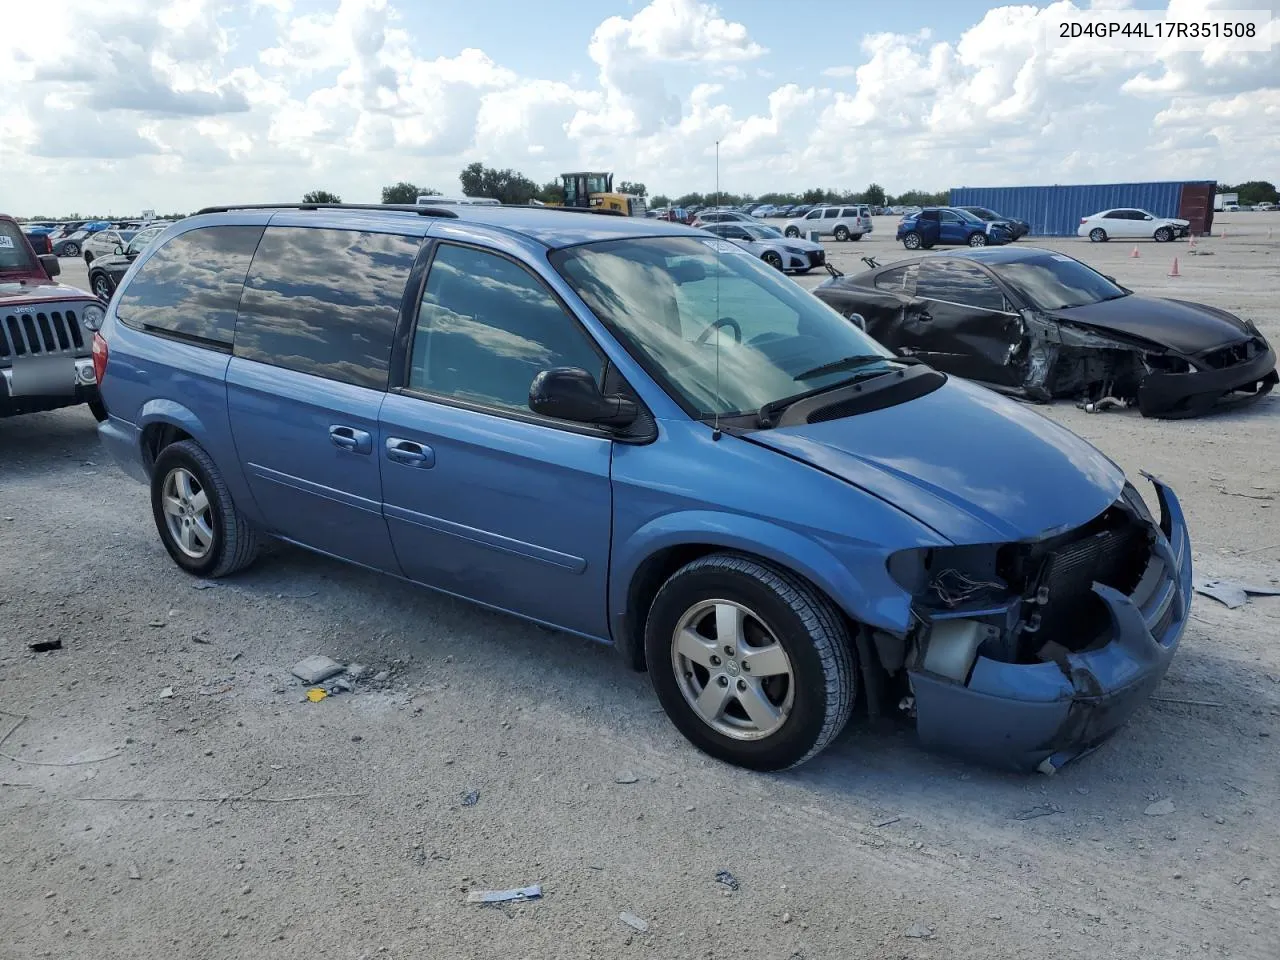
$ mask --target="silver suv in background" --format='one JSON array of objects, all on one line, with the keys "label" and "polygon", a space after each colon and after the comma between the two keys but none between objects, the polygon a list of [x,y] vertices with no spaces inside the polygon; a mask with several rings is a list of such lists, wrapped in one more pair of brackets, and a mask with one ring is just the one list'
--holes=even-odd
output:
[{"label": "silver suv in background", "polygon": [[862,204],[841,206],[835,205],[814,208],[801,218],[789,220],[784,226],[783,233],[788,238],[808,237],[815,230],[821,238],[829,235],[838,241],[860,240],[863,235],[871,233],[873,228],[869,206]]}]

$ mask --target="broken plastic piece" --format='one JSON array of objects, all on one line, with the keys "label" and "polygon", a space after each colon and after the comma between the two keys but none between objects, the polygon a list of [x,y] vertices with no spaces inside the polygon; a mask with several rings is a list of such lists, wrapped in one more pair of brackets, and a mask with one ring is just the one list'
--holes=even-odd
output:
[{"label": "broken plastic piece", "polygon": [[468,893],[467,903],[478,904],[488,904],[510,902],[520,902],[538,899],[542,898],[542,890],[540,885],[533,885],[528,887],[494,891],[472,891]]},{"label": "broken plastic piece", "polygon": [[306,691],[306,696],[307,700],[314,703],[319,702],[328,697],[329,694],[324,689],[316,687],[318,688],[312,688]]},{"label": "broken plastic piece", "polygon": [[325,656],[314,655],[304,659],[293,666],[291,673],[305,683],[312,684],[318,684],[344,671],[346,667]]},{"label": "broken plastic piece", "polygon": [[719,870],[715,875],[715,880],[729,889],[733,891],[738,891],[740,884],[733,874],[726,870]]},{"label": "broken plastic piece", "polygon": [[1280,595],[1280,588],[1243,583],[1238,581],[1213,578],[1197,578],[1192,582],[1195,592],[1215,599],[1232,609],[1245,605],[1250,595],[1265,596],[1273,596]]},{"label": "broken plastic piece", "polygon": [[478,802],[480,795],[479,791],[475,790],[472,790],[463,795],[461,802],[463,807],[475,806]]},{"label": "broken plastic piece", "polygon": [[645,933],[649,931],[649,926],[647,922],[641,918],[631,913],[625,911],[619,914],[619,919],[628,926],[641,933]]},{"label": "broken plastic piece", "polygon": [[28,644],[28,649],[33,652],[47,652],[62,649],[63,645],[61,639],[56,640],[36,642]]}]

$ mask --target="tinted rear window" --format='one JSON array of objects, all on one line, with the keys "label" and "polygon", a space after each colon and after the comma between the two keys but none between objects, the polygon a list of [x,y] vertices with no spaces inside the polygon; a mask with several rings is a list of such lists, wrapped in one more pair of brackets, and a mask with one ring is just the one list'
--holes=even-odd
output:
[{"label": "tinted rear window", "polygon": [[31,271],[36,268],[32,260],[26,239],[15,223],[0,220],[0,271],[11,270]]},{"label": "tinted rear window", "polygon": [[198,228],[170,239],[149,258],[121,292],[117,307],[117,315],[126,325],[228,347],[232,344],[238,305],[246,273],[263,230],[261,226],[228,226]]},{"label": "tinted rear window", "polygon": [[388,234],[299,227],[269,227],[263,237],[245,283],[235,340],[236,356],[358,386],[386,390],[392,341],[408,277],[422,240],[417,238]]}]

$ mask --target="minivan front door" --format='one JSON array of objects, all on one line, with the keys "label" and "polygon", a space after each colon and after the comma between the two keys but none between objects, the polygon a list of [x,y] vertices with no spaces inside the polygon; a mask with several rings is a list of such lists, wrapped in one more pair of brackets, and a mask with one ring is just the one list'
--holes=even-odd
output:
[{"label": "minivan front door", "polygon": [[588,636],[608,638],[606,591],[612,515],[611,469],[612,441],[599,433],[533,415],[528,406],[529,387],[539,371],[558,366],[580,367],[600,377],[604,362],[591,340],[548,288],[523,266],[494,252],[450,243],[438,245],[427,278],[402,388],[390,391],[381,409],[377,453],[382,460],[384,510],[396,553],[406,575],[423,584]]}]

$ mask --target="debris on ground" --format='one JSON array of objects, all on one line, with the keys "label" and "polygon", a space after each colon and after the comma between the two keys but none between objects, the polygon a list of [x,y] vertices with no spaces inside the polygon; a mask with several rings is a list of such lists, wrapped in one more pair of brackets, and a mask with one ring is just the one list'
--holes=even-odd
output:
[{"label": "debris on ground", "polygon": [[528,887],[494,891],[470,891],[467,896],[467,903],[478,904],[491,904],[511,902],[522,902],[542,898],[542,890],[540,885],[533,885]]},{"label": "debris on ground", "polygon": [[205,580],[198,580],[192,583],[193,589],[200,590],[205,590],[213,588],[218,585],[214,582]]},{"label": "debris on ground", "polygon": [[462,806],[467,807],[475,806],[478,802],[480,797],[480,792],[477,790],[473,790],[463,794],[461,802]]},{"label": "debris on ground", "polygon": [[379,683],[385,683],[390,677],[390,672],[386,670],[382,670],[375,674],[373,678],[374,682]]},{"label": "debris on ground", "polygon": [[318,684],[336,675],[344,672],[344,666],[325,656],[315,655],[306,658],[293,666],[291,673],[305,683],[310,684]]},{"label": "debris on ground", "polygon": [[933,939],[935,931],[933,927],[920,921],[915,921],[905,932],[905,937],[913,939]]},{"label": "debris on ground", "polygon": [[615,777],[615,783],[622,784],[633,784],[638,782],[639,778],[635,773],[629,770],[625,770],[618,773]]},{"label": "debris on ground", "polygon": [[649,924],[644,920],[634,914],[625,911],[619,914],[619,918],[624,924],[641,933],[646,933],[649,929]]},{"label": "debris on ground", "polygon": [[1165,798],[1148,805],[1144,811],[1145,815],[1152,816],[1161,816],[1170,814],[1175,811],[1175,805],[1173,800],[1169,798]]},{"label": "debris on ground", "polygon": [[888,826],[898,822],[901,820],[901,816],[892,816],[874,822],[873,825],[878,828]]},{"label": "debris on ground", "polygon": [[314,703],[320,702],[329,696],[328,692],[322,688],[316,687],[307,690],[305,696],[307,701]]},{"label": "debris on ground", "polygon": [[1013,819],[1023,821],[1054,815],[1062,812],[1061,807],[1054,803],[1048,802],[1027,809],[1015,814]]},{"label": "debris on ground", "polygon": [[368,675],[370,669],[366,666],[358,663],[350,663],[346,668],[346,675],[353,680],[359,680]]},{"label": "debris on ground", "polygon": [[128,877],[132,880],[141,880],[142,878],[139,866],[134,862],[130,861],[128,865]]},{"label": "debris on ground", "polygon": [[28,644],[28,649],[33,652],[48,652],[62,649],[63,645],[61,639],[56,640],[35,642]]},{"label": "debris on ground", "polygon": [[172,699],[175,695],[173,688],[170,686],[162,689],[159,694],[159,699]]},{"label": "debris on ground", "polygon": [[716,872],[714,880],[732,891],[739,891],[740,883],[730,871],[722,869]]},{"label": "debris on ground", "polygon": [[1195,592],[1215,599],[1229,608],[1234,609],[1245,605],[1251,596],[1280,596],[1280,587],[1255,585],[1233,580],[1213,578],[1197,578],[1192,581]]}]

